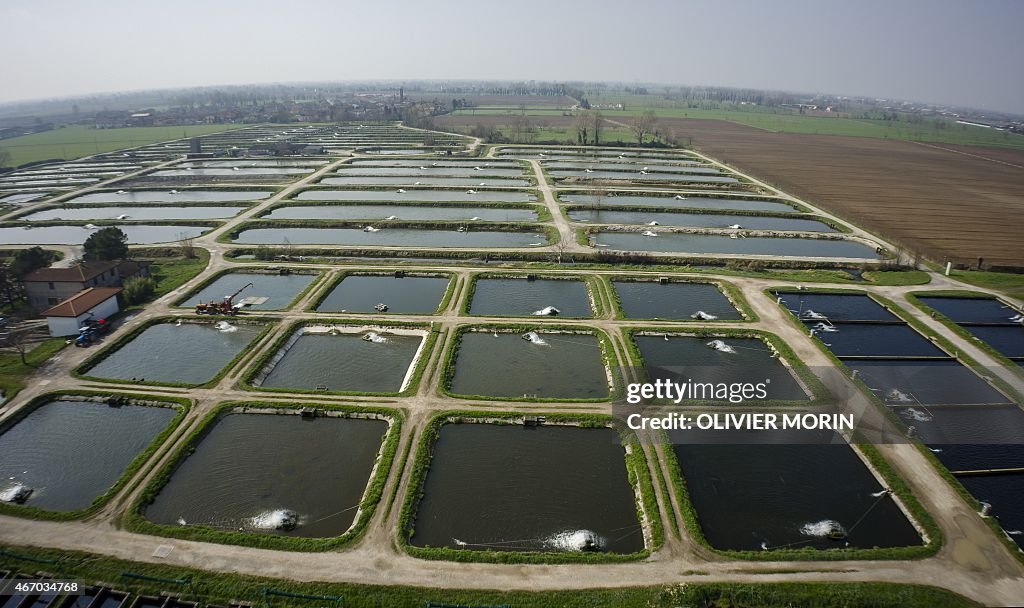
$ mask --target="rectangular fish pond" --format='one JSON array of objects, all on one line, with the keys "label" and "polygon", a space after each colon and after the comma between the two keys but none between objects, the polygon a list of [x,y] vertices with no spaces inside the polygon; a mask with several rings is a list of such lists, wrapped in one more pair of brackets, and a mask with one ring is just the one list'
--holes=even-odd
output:
[{"label": "rectangular fish pond", "polygon": [[958,481],[981,503],[982,510],[996,519],[1008,538],[1020,548],[1024,550],[1024,473],[1015,473],[1006,475],[958,477]]},{"label": "rectangular fish pond", "polygon": [[262,200],[271,196],[274,192],[266,190],[230,190],[190,189],[172,190],[124,190],[89,193],[66,201],[67,204],[101,203],[126,204],[151,203],[196,202],[221,202],[254,201]]},{"label": "rectangular fish pond", "polygon": [[469,314],[487,316],[547,316],[592,317],[593,313],[589,289],[585,281],[578,279],[533,279],[526,277],[483,277],[475,278],[469,310]]},{"label": "rectangular fish pond", "polygon": [[515,399],[603,400],[609,398],[612,382],[601,340],[593,329],[552,330],[499,328],[464,328],[460,330],[455,352],[450,354],[445,371],[445,391],[458,396]]},{"label": "rectangular fish pond", "polygon": [[287,390],[374,393],[399,393],[409,388],[426,342],[427,330],[416,328],[344,326],[343,325],[304,325],[291,333],[249,380],[252,385],[261,388]]},{"label": "rectangular fish pond", "polygon": [[[391,227],[379,223],[372,232],[359,227],[317,228],[298,227],[280,228],[242,228],[234,239],[235,243],[276,245],[287,243],[294,245],[311,245],[315,244],[376,247],[499,248],[515,248],[544,246],[549,245],[547,235],[535,231],[521,232],[494,230],[469,230],[463,231],[440,229]],[[0,228],[0,240],[3,235]]]},{"label": "rectangular fish pond", "polygon": [[[399,314],[420,314],[427,315],[436,313],[452,281],[451,276],[415,273],[367,274],[354,274],[346,274],[323,298],[315,307],[318,312],[386,313]],[[382,311],[381,303],[387,308]]]},{"label": "rectangular fish pond", "polygon": [[221,219],[233,217],[247,208],[240,206],[185,206],[179,207],[157,206],[140,207],[124,206],[94,207],[88,206],[52,208],[36,212],[17,219],[28,221],[53,221],[57,220],[74,221],[106,220],[157,221],[164,221],[190,219]]},{"label": "rectangular fish pond", "polygon": [[969,333],[1018,365],[1024,366],[1024,311],[1018,310],[995,298],[981,297],[976,298],[964,297],[930,296],[915,294],[918,301],[948,318]]},{"label": "rectangular fish pond", "polygon": [[1024,412],[1016,405],[983,407],[973,406],[955,406],[929,407],[916,404],[892,408],[904,425],[915,427],[915,436],[921,440],[950,471],[984,471],[996,469],[1024,469]]},{"label": "rectangular fish pond", "polygon": [[[546,425],[531,428],[518,424],[448,423],[439,429],[419,501],[414,506],[414,521],[409,522],[411,529],[403,532],[412,546],[471,551],[574,553],[594,551],[618,554],[640,553],[645,548],[645,532],[638,517],[637,494],[630,482],[623,446],[615,429]],[[410,500],[418,500],[416,491],[409,491]]]},{"label": "rectangular fish pond", "polygon": [[755,236],[734,238],[718,234],[657,232],[655,236],[647,236],[640,232],[603,232],[591,233],[591,246],[610,250],[675,253],[772,255],[796,257],[872,259],[879,259],[879,254],[874,246],[869,246],[857,241],[838,238],[782,237]]},{"label": "rectangular fish pond", "polygon": [[225,367],[247,348],[265,328],[263,324],[233,319],[229,321],[200,321],[193,319],[172,319],[166,318],[147,326],[98,354],[100,360],[94,363],[89,359],[79,371],[89,377],[145,383],[200,385],[212,380]]},{"label": "rectangular fish pond", "polygon": [[836,439],[831,431],[684,431],[669,431],[672,450],[686,484],[686,491],[706,540],[715,549],[739,551],[775,551],[787,549],[887,548],[921,545],[923,539],[887,490],[850,446]]},{"label": "rectangular fish pond", "polygon": [[614,225],[655,225],[727,229],[737,229],[789,231],[838,232],[822,220],[794,217],[786,217],[670,212],[652,211],[574,208],[569,210],[567,215],[572,221],[582,223]]},{"label": "rectangular fish pond", "polygon": [[670,196],[660,196],[654,193],[646,194],[609,194],[601,196],[576,192],[558,194],[559,200],[564,204],[584,205],[597,208],[620,206],[639,206],[687,209],[757,211],[780,213],[795,213],[798,211],[790,204],[780,200],[769,200],[751,199],[729,196],[713,197],[690,194]]},{"label": "rectangular fish pond", "polygon": [[[808,400],[809,396],[788,367],[769,344],[756,337],[709,336],[681,335],[640,329],[631,336],[641,357],[644,372],[649,381],[662,379],[680,383],[687,381],[717,385],[739,383],[766,384],[766,400],[775,401]],[[698,395],[697,401],[724,401],[719,398],[709,398],[705,395]]]},{"label": "rectangular fish pond", "polygon": [[725,320],[742,320],[742,316],[733,304],[717,286],[711,283],[685,282],[678,281],[665,283],[652,280],[645,281],[615,280],[613,285],[626,318],[635,319],[692,320],[704,321]]},{"label": "rectangular fish pond", "polygon": [[432,189],[416,188],[418,189],[353,189],[349,190],[311,189],[300,192],[292,200],[309,201],[357,201],[375,202],[379,201],[394,202],[499,202],[518,203],[537,202],[536,195],[528,191],[512,191],[490,190],[479,191]]},{"label": "rectangular fish pond", "polygon": [[336,416],[329,411],[310,419],[299,415],[298,410],[261,409],[244,412],[232,409],[214,418],[180,456],[165,485],[155,489],[152,501],[141,509],[148,522],[183,528],[195,526],[230,532],[312,538],[338,537],[346,533],[365,512],[359,511],[389,426],[386,420],[373,414],[366,418]]},{"label": "rectangular fish pond", "polygon": [[28,413],[4,424],[0,436],[0,502],[21,504],[46,510],[66,512],[84,509],[113,487],[129,466],[164,430],[169,428],[182,410],[176,403],[155,401],[118,403],[113,406],[98,398],[65,396],[39,400],[37,405],[28,405]]},{"label": "rectangular fish pond", "polygon": [[490,221],[513,222],[534,222],[539,218],[536,208],[517,208],[458,205],[446,206],[422,205],[391,205],[353,204],[351,205],[288,205],[275,208],[260,219],[333,220],[378,220],[435,221]]},{"label": "rectangular fish pond", "polygon": [[288,308],[293,301],[317,278],[318,274],[289,271],[286,275],[279,272],[232,272],[223,274],[177,303],[178,306],[193,308],[200,303],[221,302],[223,298],[242,290],[234,299],[234,305],[242,305],[242,309],[263,310],[278,310]]},{"label": "rectangular fish pond", "polygon": [[[14,245],[56,244],[65,245],[82,245],[94,231],[102,226],[89,227],[80,225],[51,225],[49,226],[34,226],[0,227],[0,243]],[[208,226],[176,225],[153,225],[121,224],[116,226],[127,235],[129,244],[149,244],[171,242],[199,236],[212,228]]]},{"label": "rectangular fish pond", "polygon": [[527,187],[532,184],[527,178],[475,177],[443,177],[411,176],[402,177],[370,176],[361,177],[353,175],[342,177],[326,177],[317,182],[324,185],[363,185],[430,186],[467,187],[471,188],[482,187]]},{"label": "rectangular fish pond", "polygon": [[917,404],[942,405],[1002,404],[1009,400],[971,370],[875,300],[862,293],[782,293],[777,294],[788,311],[803,322],[809,332],[842,361],[871,390],[889,406],[904,406]]}]

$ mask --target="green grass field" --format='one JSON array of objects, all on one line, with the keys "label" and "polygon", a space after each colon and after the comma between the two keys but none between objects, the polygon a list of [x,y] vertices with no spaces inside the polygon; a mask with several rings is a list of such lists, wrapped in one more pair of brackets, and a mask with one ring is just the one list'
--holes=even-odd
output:
[{"label": "green grass field", "polygon": [[0,388],[6,400],[10,400],[25,387],[25,382],[28,376],[35,372],[43,363],[65,346],[65,338],[51,338],[38,343],[31,351],[26,354],[26,364],[22,364],[20,354],[13,348],[0,351]]},{"label": "green grass field", "polygon": [[[999,147],[1024,150],[1024,136],[989,129],[958,124],[950,120],[942,120],[941,128],[933,118],[916,124],[905,120],[889,121],[834,117],[806,116],[782,109],[751,106],[738,106],[722,109],[710,109],[677,107],[679,103],[656,96],[613,96],[589,98],[592,104],[624,103],[625,110],[601,109],[606,118],[628,123],[632,117],[648,109],[654,110],[659,117],[725,120],[765,130],[788,133],[846,136],[953,144]],[[455,115],[511,115],[520,111],[517,107],[503,106],[487,106],[455,111]],[[566,111],[549,107],[527,106],[525,110],[528,116],[560,116]]]},{"label": "green grass field", "polygon": [[15,167],[26,163],[49,159],[69,159],[164,141],[184,138],[241,128],[246,125],[220,124],[166,127],[133,127],[113,129],[99,129],[83,126],[72,126],[15,138],[0,140],[0,148],[9,151],[11,158],[8,164]]},{"label": "green grass field", "polygon": [[951,276],[956,279],[974,285],[985,288],[997,290],[1011,296],[1024,299],[1024,274],[982,271],[967,271],[953,270]]}]

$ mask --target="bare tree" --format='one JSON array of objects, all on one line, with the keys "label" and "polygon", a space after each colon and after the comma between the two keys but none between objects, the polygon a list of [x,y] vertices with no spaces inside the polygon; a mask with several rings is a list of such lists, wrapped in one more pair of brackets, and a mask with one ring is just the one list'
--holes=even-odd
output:
[{"label": "bare tree", "polygon": [[588,134],[592,124],[591,112],[588,110],[582,110],[577,113],[574,124],[577,136],[577,144],[582,146],[587,144],[589,140]]},{"label": "bare tree", "polygon": [[179,253],[183,258],[190,259],[197,257],[194,244],[194,237],[188,236],[188,234],[183,232],[178,234],[178,238],[177,242]]},{"label": "bare tree", "polygon": [[645,138],[655,129],[657,122],[657,116],[653,110],[647,110],[634,118],[631,129],[639,144],[643,145]]},{"label": "bare tree", "polygon": [[591,116],[592,120],[593,146],[599,146],[600,144],[601,133],[604,125],[604,118],[601,112],[594,110]]}]

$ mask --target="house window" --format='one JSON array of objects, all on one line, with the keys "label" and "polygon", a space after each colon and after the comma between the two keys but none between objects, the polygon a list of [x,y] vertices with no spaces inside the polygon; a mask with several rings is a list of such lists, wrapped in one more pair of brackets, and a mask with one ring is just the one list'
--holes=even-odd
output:
[{"label": "house window", "polygon": [[50,290],[54,290],[55,288],[55,286],[53,282],[48,282],[48,286]]},{"label": "house window", "polygon": [[59,302],[58,303],[58,298],[54,297],[48,297],[47,300],[47,304],[50,306],[56,306]]}]

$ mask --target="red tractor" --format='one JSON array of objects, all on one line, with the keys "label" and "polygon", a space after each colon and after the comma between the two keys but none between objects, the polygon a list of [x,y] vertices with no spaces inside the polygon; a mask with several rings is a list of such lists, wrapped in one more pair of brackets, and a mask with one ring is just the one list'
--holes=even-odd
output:
[{"label": "red tractor", "polygon": [[221,302],[213,301],[206,303],[200,303],[195,306],[195,314],[224,315],[236,315],[239,311],[240,307],[236,306],[233,301],[236,296],[246,289],[254,285],[250,282],[239,289],[234,293],[223,298]]}]

